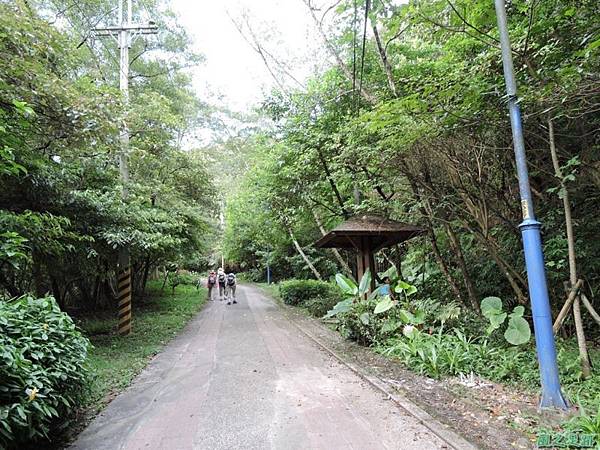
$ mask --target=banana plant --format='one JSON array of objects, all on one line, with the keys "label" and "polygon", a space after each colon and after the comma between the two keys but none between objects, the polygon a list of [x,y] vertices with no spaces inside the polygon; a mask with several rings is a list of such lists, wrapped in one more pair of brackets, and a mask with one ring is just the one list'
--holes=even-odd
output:
[{"label": "banana plant", "polygon": [[[417,292],[417,288],[414,286],[401,280],[397,280],[396,285],[394,289],[395,292],[403,295],[405,300],[409,300],[407,298]],[[384,312],[390,309],[398,304],[398,300],[393,300],[389,295],[385,295],[381,301],[377,303],[374,310],[374,314],[379,314]],[[406,315],[413,315],[408,311],[402,309],[402,313]],[[406,323],[411,323],[408,319],[407,319]],[[414,324],[418,322],[411,322]]]},{"label": "banana plant", "polygon": [[355,281],[351,278],[347,277],[340,273],[336,274],[336,282],[342,291],[345,297],[350,298],[354,300],[359,300],[363,298],[368,292],[372,277],[371,276],[370,270],[367,270],[362,277],[358,286]]},{"label": "banana plant", "polygon": [[[345,299],[337,303],[332,310],[328,311],[325,317],[330,318],[336,316],[337,314],[349,311],[352,307],[352,303],[363,301],[368,292],[371,281],[371,274],[369,270],[367,270],[362,277],[358,285],[354,280],[340,273],[336,274],[336,282],[344,294]],[[374,298],[376,291],[375,291],[369,295],[369,299]]]}]

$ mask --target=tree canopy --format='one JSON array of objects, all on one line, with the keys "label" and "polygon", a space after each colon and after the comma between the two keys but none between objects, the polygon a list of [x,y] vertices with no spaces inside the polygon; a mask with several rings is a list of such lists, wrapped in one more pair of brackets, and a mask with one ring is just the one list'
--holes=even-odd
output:
[{"label": "tree canopy", "polygon": [[[262,251],[245,244],[258,234],[272,243],[274,253],[296,258],[290,233],[296,235],[305,251],[316,261],[325,257],[336,265],[339,261],[310,246],[320,235],[319,222],[329,228],[357,212],[375,212],[398,220],[419,224],[428,230],[427,236],[406,247],[391,249],[378,256],[383,267],[403,257],[404,276],[425,271],[425,290],[433,295],[461,299],[466,306],[477,310],[480,299],[487,295],[498,295],[524,305],[528,294],[518,227],[521,215],[496,20],[493,2],[476,0],[411,1],[401,5],[374,0],[366,12],[364,3],[340,2],[331,10],[306,2],[331,56],[331,66],[309,79],[306,89],[292,87],[273,93],[264,105],[277,126],[254,149],[259,156],[243,182],[242,192],[228,210],[227,244],[231,258],[240,261],[259,260]],[[598,285],[598,242],[594,237],[599,226],[594,211],[600,188],[598,127],[600,40],[594,2],[517,0],[507,4],[514,59],[535,205],[542,223],[551,293],[557,308],[565,297],[563,283],[568,277],[568,260],[562,200],[566,189],[570,194],[580,271],[593,293]],[[562,177],[555,176],[550,141],[556,148]],[[281,276],[296,274],[304,268],[286,266]],[[322,269],[330,276],[337,268]]]},{"label": "tree canopy", "polygon": [[[210,108],[199,100],[184,69],[186,65],[198,63],[202,58],[192,52],[185,32],[176,26],[173,16],[160,2],[144,2],[151,7],[161,30],[156,38],[134,40],[131,52],[131,104],[126,108],[118,88],[119,71],[114,42],[93,40],[90,28],[109,22],[113,7],[112,2],[80,2],[40,1],[0,4],[0,112],[1,116],[0,139],[2,161],[0,203],[0,222],[3,229],[0,282],[5,293],[13,297],[32,290],[40,295],[50,291],[63,307],[92,308],[114,301],[116,260],[119,248],[127,246],[132,254],[135,292],[142,292],[149,274],[156,266],[171,263],[202,265],[204,254],[211,245],[209,236],[216,218],[215,188],[200,151],[189,151],[183,147],[198,125],[210,121]],[[118,173],[119,127],[126,118],[131,134],[129,197],[124,203],[121,198],[122,187]]]}]

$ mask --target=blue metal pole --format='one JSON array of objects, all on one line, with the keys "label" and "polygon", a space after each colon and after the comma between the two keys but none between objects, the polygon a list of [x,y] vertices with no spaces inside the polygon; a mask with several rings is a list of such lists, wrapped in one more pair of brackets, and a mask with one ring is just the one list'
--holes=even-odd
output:
[{"label": "blue metal pole", "polygon": [[562,394],[559,379],[555,345],[552,327],[552,320],[545,272],[540,229],[542,224],[536,220],[532,201],[525,150],[520,109],[518,103],[511,48],[508,32],[505,4],[505,0],[495,0],[495,6],[500,36],[504,74],[506,85],[509,111],[519,184],[523,221],[520,226],[522,236],[530,298],[533,317],[536,344],[540,373],[542,392],[540,403],[540,408],[546,408],[553,407],[567,410],[568,406]]}]

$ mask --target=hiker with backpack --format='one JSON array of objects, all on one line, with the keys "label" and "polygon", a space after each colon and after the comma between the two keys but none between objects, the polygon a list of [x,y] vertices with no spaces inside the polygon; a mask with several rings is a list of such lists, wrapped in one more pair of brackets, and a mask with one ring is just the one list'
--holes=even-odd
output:
[{"label": "hiker with backpack", "polygon": [[226,280],[227,288],[227,296],[228,300],[227,305],[235,304],[237,303],[236,296],[236,275],[232,272],[230,272],[227,276],[227,282]]},{"label": "hiker with backpack", "polygon": [[213,288],[214,288],[217,281],[217,276],[214,270],[211,270],[208,276],[207,282],[208,294],[208,301],[213,300]]},{"label": "hiker with backpack", "polygon": [[220,301],[224,301],[223,300],[226,294],[226,275],[223,269],[224,268],[219,268],[217,274],[217,279],[219,287],[219,295]]}]

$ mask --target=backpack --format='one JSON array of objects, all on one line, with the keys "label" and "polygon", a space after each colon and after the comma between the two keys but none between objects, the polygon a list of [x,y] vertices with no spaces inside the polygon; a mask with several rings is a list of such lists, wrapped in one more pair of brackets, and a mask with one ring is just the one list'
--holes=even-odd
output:
[{"label": "backpack", "polygon": [[216,276],[214,274],[210,274],[208,278],[208,285],[213,287],[216,282]]},{"label": "backpack", "polygon": [[226,277],[224,273],[220,273],[218,276],[218,280],[220,284],[224,284],[226,280]]},{"label": "backpack", "polygon": [[231,273],[227,275],[227,284],[228,286],[232,286],[235,285],[236,279],[235,275],[232,273]]}]

